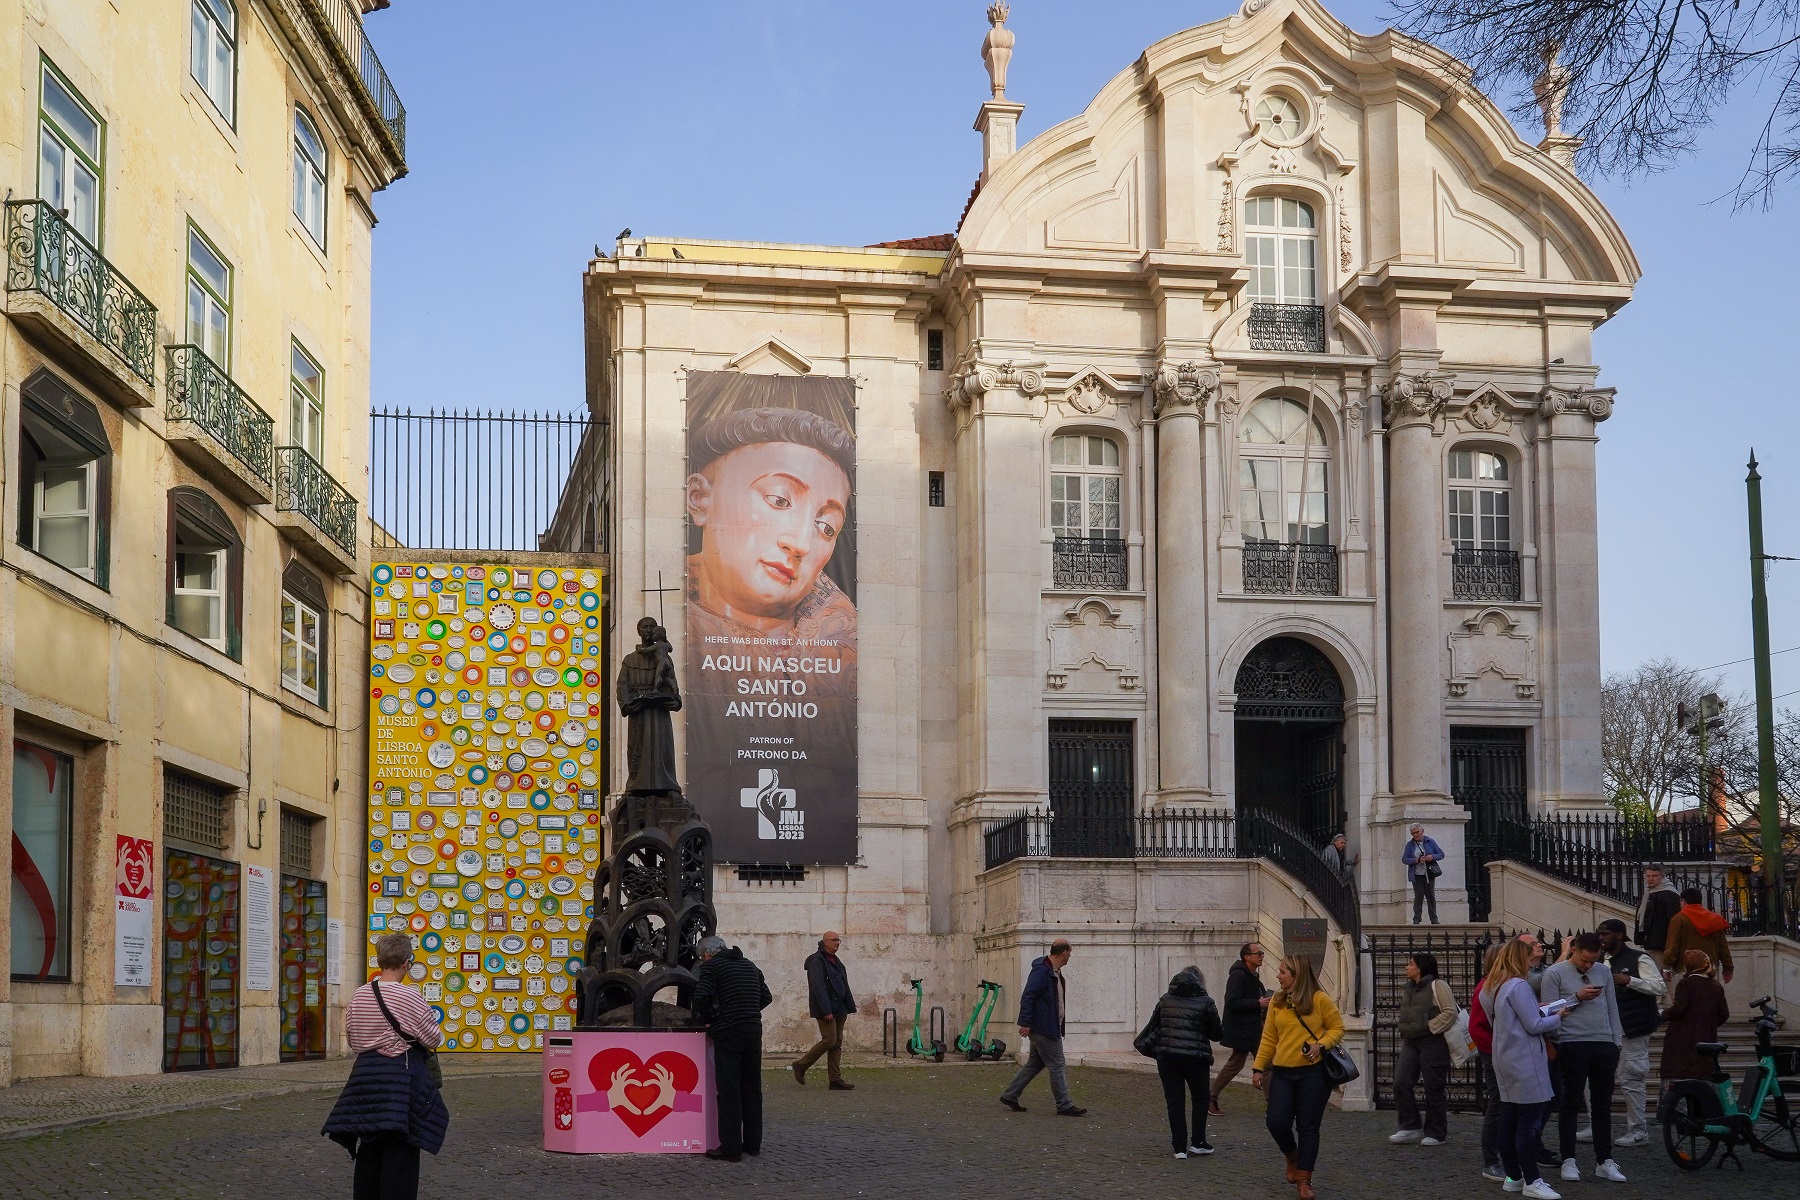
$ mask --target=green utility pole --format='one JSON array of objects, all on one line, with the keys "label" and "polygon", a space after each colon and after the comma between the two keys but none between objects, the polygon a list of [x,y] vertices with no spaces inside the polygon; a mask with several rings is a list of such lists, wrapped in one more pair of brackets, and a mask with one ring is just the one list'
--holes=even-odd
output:
[{"label": "green utility pole", "polygon": [[1766,559],[1764,551],[1760,486],[1761,478],[1752,449],[1746,478],[1752,584],[1751,594],[1758,753],[1759,808],[1764,884],[1768,894],[1769,917],[1779,923],[1785,884],[1785,851],[1780,818],[1774,745],[1770,643],[1765,577]]}]

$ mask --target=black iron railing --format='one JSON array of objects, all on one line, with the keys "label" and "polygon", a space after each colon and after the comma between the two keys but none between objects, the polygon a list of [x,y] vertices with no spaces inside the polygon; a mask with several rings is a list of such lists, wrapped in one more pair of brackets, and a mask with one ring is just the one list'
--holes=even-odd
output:
[{"label": "black iron railing", "polygon": [[1354,940],[1360,933],[1360,909],[1354,884],[1341,878],[1322,858],[1320,846],[1285,819],[1267,810],[1253,809],[1238,815],[1239,856],[1249,858],[1266,858],[1299,880],[1337,923],[1340,929]]},{"label": "black iron railing", "polygon": [[266,484],[273,484],[274,421],[218,365],[197,346],[185,344],[167,347],[167,418],[172,421],[190,421],[200,426],[223,448],[231,453],[252,475]]},{"label": "black iron railing", "polygon": [[276,449],[275,489],[277,511],[299,512],[333,542],[352,555],[356,554],[357,502],[305,449],[295,446],[283,446]]},{"label": "black iron railing", "polygon": [[1326,349],[1324,311],[1322,306],[1252,302],[1249,320],[1251,349],[1300,353],[1322,353]]},{"label": "black iron railing", "polygon": [[1081,816],[1038,811],[1027,812],[990,826],[984,834],[986,867],[991,868],[1019,858],[1238,858],[1234,816],[1230,811],[1199,808],[1170,808],[1143,815]]},{"label": "black iron railing", "polygon": [[[603,547],[607,517],[604,473],[595,474],[595,462],[605,463],[605,426],[584,412],[564,414],[415,412],[384,410],[371,413],[370,500],[374,545],[463,550],[573,551]],[[590,476],[597,511],[590,517],[584,497],[564,497],[565,483]],[[591,518],[597,539],[587,539],[582,532]]]},{"label": "black iron railing", "polygon": [[1517,601],[1521,594],[1520,554],[1514,550],[1459,548],[1453,549],[1452,568],[1452,595],[1457,600],[1494,600]]},{"label": "black iron railing", "polygon": [[1242,559],[1244,592],[1258,594],[1338,595],[1340,587],[1338,553],[1336,546],[1317,544],[1253,540],[1245,542]]},{"label": "black iron railing", "polygon": [[1553,877],[1581,886],[1586,891],[1634,903],[1642,894],[1644,868],[1651,863],[1709,863],[1715,858],[1716,846],[1713,823],[1704,815],[1668,817],[1655,821],[1637,821],[1605,813],[1566,813],[1520,821],[1504,820],[1499,823],[1499,856],[1519,861]]},{"label": "black iron railing", "polygon": [[1053,557],[1054,588],[1061,590],[1125,590],[1128,586],[1128,560],[1125,542],[1121,538],[1058,536],[1054,540]]},{"label": "black iron railing", "polygon": [[[1366,938],[1366,952],[1369,956],[1372,1006],[1371,1087],[1373,1101],[1378,1110],[1395,1108],[1395,1077],[1401,1042],[1397,1020],[1407,992],[1406,964],[1415,952],[1430,951],[1437,961],[1438,975],[1449,987],[1460,1004],[1466,1007],[1483,978],[1482,967],[1488,948],[1515,935],[1498,928],[1473,931],[1423,925],[1399,935],[1371,934]],[[1485,1079],[1478,1061],[1472,1060],[1450,1072],[1447,1091],[1449,1107],[1456,1112],[1482,1112],[1486,1104]],[[1551,956],[1560,951],[1560,935],[1541,934],[1540,939],[1546,946],[1557,945]]]},{"label": "black iron railing", "polygon": [[406,113],[384,68],[372,47],[358,15],[352,11],[348,0],[305,0],[317,20],[327,30],[350,73],[360,81],[365,97],[378,118],[393,137],[399,157],[405,159]]},{"label": "black iron railing", "polygon": [[57,211],[43,200],[7,201],[7,292],[34,291],[45,296],[78,325],[102,342],[146,383],[153,383],[157,314],[155,306]]}]

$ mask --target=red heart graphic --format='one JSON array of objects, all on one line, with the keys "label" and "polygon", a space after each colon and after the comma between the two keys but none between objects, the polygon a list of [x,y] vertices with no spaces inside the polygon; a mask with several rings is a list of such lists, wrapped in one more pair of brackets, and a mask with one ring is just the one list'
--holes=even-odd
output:
[{"label": "red heart graphic", "polygon": [[690,1093],[699,1083],[699,1070],[688,1056],[672,1051],[659,1052],[645,1062],[630,1050],[616,1046],[607,1048],[588,1061],[588,1072],[592,1085],[604,1097],[613,1091],[615,1079],[623,1069],[625,1075],[620,1080],[618,1101],[611,1105],[613,1111],[635,1136],[642,1137],[675,1109],[672,1102],[648,1111],[632,1111],[632,1107],[643,1110],[660,1098],[662,1090],[653,1075],[657,1067],[666,1069],[677,1094]]}]

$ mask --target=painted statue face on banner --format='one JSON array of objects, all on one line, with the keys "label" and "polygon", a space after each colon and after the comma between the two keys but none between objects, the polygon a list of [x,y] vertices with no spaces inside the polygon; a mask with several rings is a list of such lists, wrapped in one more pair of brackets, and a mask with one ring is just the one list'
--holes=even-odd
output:
[{"label": "painted statue face on banner", "polygon": [[849,477],[835,461],[814,448],[790,442],[766,442],[740,447],[724,455],[687,479],[687,501],[690,520],[703,530],[697,582],[702,605],[716,614],[789,621],[796,607],[814,589],[820,573],[830,560],[845,521],[850,492]]}]

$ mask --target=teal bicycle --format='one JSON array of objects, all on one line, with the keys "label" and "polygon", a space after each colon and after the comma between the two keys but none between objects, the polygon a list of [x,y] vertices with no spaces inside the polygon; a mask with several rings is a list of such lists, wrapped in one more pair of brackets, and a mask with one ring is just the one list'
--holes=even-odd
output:
[{"label": "teal bicycle", "polygon": [[1774,1046],[1772,1038],[1781,1021],[1769,996],[1752,1003],[1759,1015],[1751,1020],[1756,1033],[1758,1062],[1747,1068],[1738,1085],[1719,1068],[1719,1059],[1729,1046],[1715,1042],[1697,1044],[1696,1051],[1712,1060],[1715,1069],[1710,1080],[1680,1080],[1672,1083],[1660,1101],[1658,1113],[1668,1154],[1679,1170],[1696,1171],[1704,1167],[1722,1146],[1725,1150],[1717,1165],[1721,1168],[1729,1161],[1743,1169],[1736,1152],[1739,1145],[1779,1161],[1800,1162],[1800,1081],[1790,1077],[1800,1075],[1800,1047]]}]

